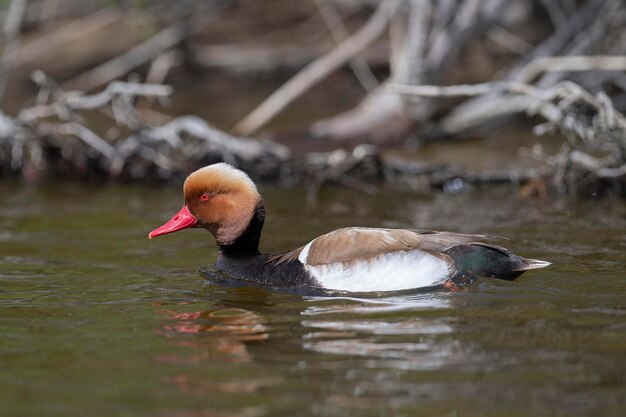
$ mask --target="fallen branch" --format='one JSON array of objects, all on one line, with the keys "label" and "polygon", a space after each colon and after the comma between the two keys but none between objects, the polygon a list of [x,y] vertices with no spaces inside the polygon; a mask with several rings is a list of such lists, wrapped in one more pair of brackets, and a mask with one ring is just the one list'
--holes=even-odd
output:
[{"label": "fallen branch", "polygon": [[204,120],[196,116],[181,116],[161,126],[144,132],[147,137],[155,141],[165,141],[175,146],[179,146],[183,142],[182,138],[187,135],[200,139],[209,146],[209,150],[218,151],[229,162],[235,162],[237,158],[249,162],[271,155],[279,159],[286,159],[289,153],[285,147],[276,143],[248,138],[232,136],[211,126]]},{"label": "fallen branch", "polygon": [[486,83],[448,86],[428,85],[414,85],[392,84],[385,84],[384,89],[389,92],[392,93],[425,97],[468,97],[477,96],[498,91],[507,91],[514,87],[514,85],[521,85],[521,83],[505,82],[488,82]]},{"label": "fallen branch", "polygon": [[[81,110],[96,110],[108,105],[115,100],[122,96],[129,97],[135,97],[139,96],[164,98],[170,95],[172,91],[171,86],[152,84],[145,84],[129,82],[122,82],[116,81],[109,84],[106,89],[98,93],[91,95],[86,95],[81,92],[55,92],[55,101],[49,104],[42,104],[29,108],[21,110],[16,119],[20,123],[27,124],[31,124],[38,120],[48,118],[53,116],[57,116],[62,120],[68,120],[73,112]],[[46,77],[42,74],[36,73],[35,76]]]},{"label": "fallen branch", "polygon": [[[340,44],[346,40],[350,35],[334,5],[328,0],[313,0],[324,22],[336,43]],[[358,81],[367,93],[376,87],[380,84],[369,67],[365,59],[361,56],[356,56],[349,61],[349,65]]]},{"label": "fallen branch", "polygon": [[60,27],[56,30],[38,39],[24,45],[15,53],[16,57],[13,69],[27,64],[46,54],[53,52],[67,44],[79,40],[88,35],[98,31],[120,19],[121,13],[116,9],[107,8],[73,22],[69,23]]},{"label": "fallen branch", "polygon": [[[558,130],[564,135],[567,141],[557,155],[551,156],[538,152],[527,153],[526,155],[543,161],[553,169],[554,182],[560,190],[564,186],[574,187],[578,182],[567,179],[582,176],[581,172],[592,172],[596,177],[618,179],[626,174],[626,117],[615,109],[609,97],[601,92],[594,96],[575,83],[563,82],[549,89],[540,89],[528,84],[517,82],[497,82],[472,85],[446,86],[428,86],[388,85],[388,89],[396,93],[432,97],[447,97],[470,96],[505,92],[512,95],[510,100],[515,102],[530,115],[541,115],[547,122],[534,128],[533,133],[542,134]],[[615,68],[614,61],[609,64],[600,60],[595,63],[604,68]],[[591,65],[588,60],[571,60],[574,65]],[[590,154],[592,152],[605,154],[604,158],[598,158]]]},{"label": "fallen branch", "polygon": [[[182,116],[156,127],[145,125],[138,116],[135,106],[136,97],[162,98],[171,95],[172,87],[156,84],[143,84],[131,82],[112,82],[103,91],[89,95],[79,92],[66,92],[55,87],[55,83],[40,72],[34,77],[40,85],[49,90],[41,104],[22,110],[14,120],[1,114],[0,121],[0,164],[18,172],[34,172],[25,168],[35,166],[37,170],[47,166],[62,165],[64,170],[73,169],[79,172],[89,169],[99,172],[108,172],[110,176],[124,175],[134,178],[152,176],[167,178],[171,175],[186,173],[190,168],[196,168],[211,161],[226,161],[263,175],[274,175],[279,171],[281,163],[290,156],[285,146],[268,141],[232,136],[215,128],[196,116]],[[111,118],[119,126],[131,131],[126,137],[120,136],[123,130],[119,129],[116,136],[98,134],[80,114],[84,111],[98,111]],[[45,155],[50,159],[42,157],[44,149],[57,149]]]},{"label": "fallen branch", "polygon": [[112,59],[62,84],[63,89],[68,90],[83,90],[88,91],[106,84],[123,76],[143,64],[155,58],[160,54],[172,48],[199,30],[203,28],[198,19],[191,18],[187,18],[162,30],[146,41],[134,47],[127,52]]},{"label": "fallen branch", "polygon": [[56,134],[61,135],[73,135],[77,137],[90,147],[96,150],[108,159],[111,160],[115,157],[115,148],[97,135],[91,130],[77,123],[67,123],[56,126]]},{"label": "fallen branch", "polygon": [[[363,143],[398,143],[404,140],[415,125],[414,119],[427,116],[433,110],[427,106],[406,106],[403,99],[387,92],[379,86],[368,94],[356,107],[332,117],[314,122],[309,129],[310,136]],[[394,14],[390,27],[390,79],[396,82],[411,83],[422,83],[425,72],[423,56],[428,34],[428,18],[431,8],[431,0],[408,1],[400,2],[402,9]]]},{"label": "fallen branch", "polygon": [[394,12],[399,3],[399,0],[385,0],[377,9],[367,22],[356,32],[342,43],[335,49],[310,64],[293,77],[266,99],[254,110],[234,127],[234,132],[246,136],[256,132],[293,101],[332,72],[340,67],[376,40],[383,32],[386,27],[390,17]]},{"label": "fallen branch", "polygon": [[[536,65],[535,60],[555,55],[571,53],[580,54],[586,52],[589,46],[589,36],[583,37],[577,36],[598,27],[605,28],[608,20],[612,17],[610,12],[619,6],[621,0],[589,0],[568,18],[567,23],[557,27],[556,31],[527,54],[504,75],[500,80],[523,82],[528,78],[527,69]],[[446,134],[453,135],[467,131],[486,122],[521,112],[529,105],[524,99],[512,100],[497,93],[489,93],[485,95],[473,98],[462,103],[449,112],[440,122],[440,127]],[[548,88],[560,81],[566,73],[560,72],[551,72],[549,77],[540,81],[539,85],[543,88]]]},{"label": "fallen branch", "polygon": [[529,83],[539,75],[545,72],[566,72],[597,71],[626,71],[626,56],[605,56],[598,55],[594,56],[570,56],[540,57],[536,58],[527,65],[518,75],[518,81],[524,83]]},{"label": "fallen branch", "polygon": [[606,159],[607,158],[600,159],[579,151],[575,150],[571,152],[569,157],[571,162],[576,165],[587,171],[593,172],[597,176],[600,178],[617,178],[626,175],[626,163],[616,167],[607,167],[607,164],[613,162]]},{"label": "fallen branch", "polygon": [[[170,70],[174,67],[181,64],[183,59],[183,53],[177,50],[170,50],[159,55],[153,60],[145,78],[145,84],[155,84],[160,85],[164,83]],[[137,107],[144,112],[149,111],[154,102],[157,97],[144,95],[138,100]]]},{"label": "fallen branch", "polygon": [[[274,45],[268,46],[253,44],[203,45],[195,44],[191,46],[194,65],[211,70],[218,70],[240,74],[260,72],[274,72],[280,70],[298,70],[309,64],[322,55],[326,54],[332,49],[332,45],[314,45],[310,46],[290,45]],[[370,46],[362,55],[368,65],[375,66],[383,66],[388,64],[388,48],[380,41]]]},{"label": "fallen branch", "polygon": [[558,107],[562,109],[580,100],[593,107],[595,111],[602,112],[609,114],[609,128],[618,125],[626,130],[626,119],[612,107],[610,100],[595,98],[581,87],[572,82],[563,82],[552,88],[543,90],[529,84],[512,82],[497,82],[468,85],[444,86],[423,86],[390,84],[385,88],[394,93],[432,97],[450,97],[473,96],[496,92],[508,92],[514,94],[521,94],[531,99],[525,110],[532,112],[540,111],[544,117],[550,121],[555,121],[563,115],[555,108],[546,106],[554,99],[568,99]]},{"label": "fallen branch", "polygon": [[12,0],[7,13],[3,27],[3,31],[7,41],[1,56],[0,57],[0,100],[3,98],[8,80],[9,72],[13,67],[15,59],[15,53],[19,46],[20,42],[20,29],[26,12],[27,0]]},{"label": "fallen branch", "polygon": [[[445,68],[457,59],[463,47],[493,27],[508,0],[489,0],[483,1],[469,0],[462,2],[433,2],[429,0],[409,1],[404,0],[402,4],[404,8],[395,14],[390,29],[391,52],[390,63],[391,74],[387,82],[394,83],[414,84],[433,83],[441,79]],[[371,92],[354,108],[329,118],[317,121],[310,126],[309,131],[312,136],[344,141],[362,143],[397,144],[404,142],[414,130],[416,126],[428,120],[436,113],[440,104],[430,100],[418,99],[408,100],[387,92],[383,87]]]}]

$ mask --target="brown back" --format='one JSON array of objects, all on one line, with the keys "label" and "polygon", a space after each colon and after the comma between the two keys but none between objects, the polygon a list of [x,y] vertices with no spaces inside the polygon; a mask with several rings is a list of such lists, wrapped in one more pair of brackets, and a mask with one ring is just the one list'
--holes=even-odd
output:
[{"label": "brown back", "polygon": [[[496,237],[484,235],[461,234],[448,232],[425,231],[401,229],[351,228],[344,228],[326,234],[314,239],[311,243],[306,260],[306,265],[315,266],[340,262],[350,262],[360,259],[368,259],[378,255],[398,251],[421,250],[437,256],[446,257],[440,252],[457,245],[477,242]],[[268,261],[277,264],[297,260],[305,246],[295,250],[271,256]]]}]

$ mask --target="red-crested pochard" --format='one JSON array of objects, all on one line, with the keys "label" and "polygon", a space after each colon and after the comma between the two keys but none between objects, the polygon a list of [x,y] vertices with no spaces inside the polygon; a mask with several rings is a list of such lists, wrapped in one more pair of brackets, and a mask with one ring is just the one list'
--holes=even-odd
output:
[{"label": "red-crested pochard", "polygon": [[501,247],[481,242],[491,236],[428,231],[349,227],[327,233],[292,251],[273,255],[260,253],[258,247],[265,216],[264,203],[254,183],[244,172],[224,163],[217,163],[200,169],[189,175],[184,184],[184,206],[172,219],[149,234],[150,238],[194,227],[204,228],[213,234],[220,250],[216,265],[218,270],[237,280],[251,281],[257,284],[284,287],[307,287],[356,292],[391,291],[443,285],[454,282],[454,278],[477,275],[512,280],[528,270],[550,266],[549,262],[522,258]]}]

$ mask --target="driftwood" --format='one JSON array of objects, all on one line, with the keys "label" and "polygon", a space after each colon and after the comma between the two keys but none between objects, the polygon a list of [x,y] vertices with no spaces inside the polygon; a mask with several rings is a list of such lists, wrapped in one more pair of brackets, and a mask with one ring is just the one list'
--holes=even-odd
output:
[{"label": "driftwood", "polygon": [[80,75],[63,83],[63,88],[67,90],[76,89],[88,91],[105,85],[127,74],[143,64],[148,63],[160,55],[177,46],[201,30],[209,23],[218,18],[220,7],[209,4],[204,6],[198,10],[194,9],[192,3],[183,3],[177,11],[178,18],[174,23],[158,32],[150,38],[119,56],[115,57]]},{"label": "driftwood", "polygon": [[[481,3],[474,0],[469,0],[459,5],[442,2],[434,4],[426,0],[404,2],[404,13],[399,13],[396,22],[392,25],[391,38],[392,42],[391,74],[387,82],[394,83],[417,84],[439,82],[445,66],[449,65],[456,60],[464,45],[489,30],[496,22],[499,12],[505,4],[506,0],[489,0]],[[400,143],[410,136],[416,126],[429,119],[438,109],[437,103],[427,100],[403,100],[390,93],[383,87],[369,94],[356,108],[325,120],[318,121],[311,125],[310,132],[313,136],[350,141],[355,139],[382,144]],[[426,18],[430,14],[434,16],[430,21]]]},{"label": "driftwood", "polygon": [[[450,2],[444,1],[433,4],[428,0],[402,2],[403,9],[391,26],[391,75],[386,84],[428,85],[440,82],[446,69],[458,60],[465,46],[482,35],[506,36],[513,49],[524,51],[523,56],[500,78],[501,82],[513,82],[528,83],[538,76],[544,74],[536,83],[541,88],[551,87],[572,73],[584,71],[613,71],[623,69],[622,58],[613,56],[581,57],[576,55],[593,50],[606,34],[605,28],[625,10],[620,0],[589,0],[577,7],[567,7],[558,2],[542,1],[555,27],[554,33],[534,47],[522,42],[515,42],[515,36],[506,31],[507,19],[523,21],[524,15],[509,18],[504,15],[515,7],[524,9],[525,3],[512,0],[502,0]],[[310,132],[313,136],[384,144],[403,142],[421,125],[450,105],[446,102],[430,99],[441,96],[439,92],[432,95],[420,94],[419,99],[398,99],[384,86],[373,91],[354,109],[311,125]],[[528,98],[503,94],[493,84],[485,89],[479,98],[474,91],[471,98],[449,111],[438,125],[438,131],[449,136],[463,133],[484,123],[525,111],[530,105]],[[615,74],[616,83],[626,84],[619,74]],[[564,52],[564,57],[547,56]]]},{"label": "driftwood", "polygon": [[[0,114],[0,163],[14,172],[21,172],[28,178],[36,178],[38,172],[48,169],[63,175],[103,175],[116,177],[166,180],[182,177],[191,170],[211,162],[226,161],[241,167],[261,177],[278,177],[284,182],[306,184],[312,196],[326,183],[334,183],[370,194],[376,193],[381,182],[406,186],[420,192],[436,188],[455,193],[467,184],[508,183],[522,183],[539,178],[549,178],[556,189],[578,190],[581,179],[589,176],[621,185],[626,175],[626,118],[614,108],[605,94],[592,95],[574,83],[562,83],[549,90],[541,90],[531,85],[519,83],[454,86],[388,86],[388,90],[414,95],[440,96],[485,94],[491,88],[532,99],[532,104],[527,113],[541,115],[547,122],[534,128],[538,135],[559,129],[568,139],[558,155],[547,155],[538,147],[523,151],[524,155],[544,162],[544,168],[520,170],[469,171],[445,164],[426,162],[410,162],[381,154],[377,148],[370,145],[360,145],[350,152],[342,150],[325,153],[310,153],[300,157],[292,157],[285,147],[270,141],[233,136],[214,128],[197,116],[184,116],[172,119],[158,126],[147,125],[133,103],[140,97],[167,98],[172,89],[165,85],[115,82],[101,92],[89,95],[77,92],[66,92],[54,86],[53,82],[40,73],[34,77],[42,87],[50,89],[40,103],[19,113],[15,119]],[[111,118],[121,128],[116,135],[100,134],[89,126],[81,114],[86,111],[99,111]]]},{"label": "driftwood", "polygon": [[[295,37],[257,36],[252,44],[240,35],[232,42],[212,29],[230,32],[232,13],[220,14],[231,2],[181,3],[158,2],[133,11],[149,26],[162,28],[140,44],[128,45],[126,52],[98,64],[81,74],[63,74],[61,87],[38,71],[34,78],[40,89],[36,103],[11,116],[0,114],[0,161],[4,171],[32,175],[43,170],[131,178],[174,178],[199,165],[224,159],[264,176],[280,175],[284,180],[306,182],[312,191],[329,182],[373,193],[378,182],[404,182],[415,188],[440,188],[452,192],[467,183],[542,181],[559,190],[575,190],[594,181],[614,185],[624,183],[624,106],[626,102],[626,46],[623,28],[626,23],[626,4],[621,0],[409,0],[361,1],[315,0],[293,20],[310,42],[303,48]],[[444,164],[398,161],[369,145],[425,141],[426,133],[444,138],[464,135],[515,114],[526,114],[545,120],[534,133],[558,132],[565,138],[561,152],[550,156],[537,146],[520,153],[543,162],[542,170],[470,172]],[[154,110],[153,102],[166,102],[172,90],[163,84],[171,73],[182,79],[179,66],[191,72],[209,69],[249,76],[255,72],[296,73],[235,127],[236,136],[219,130],[197,116],[170,117]],[[124,3],[107,9],[83,5],[78,15],[54,0],[38,3],[13,0],[5,19],[3,52],[0,58],[0,95],[9,75],[20,75],[40,56],[110,25],[134,7]],[[349,66],[364,89],[363,99],[355,108],[310,124],[305,133],[339,147],[362,143],[351,151],[342,150],[292,157],[282,145],[246,136],[263,128],[272,118],[339,68]],[[92,112],[109,119],[110,129],[101,131],[91,126]],[[38,25],[48,35],[21,45],[22,32],[39,30]],[[465,76],[466,65],[479,55],[485,70]],[[56,16],[78,16],[69,25],[55,27]],[[223,16],[227,20],[216,25],[203,25]],[[73,92],[101,88],[97,94]],[[270,25],[258,25],[264,33]],[[146,72],[143,77],[131,71]]]},{"label": "driftwood", "polygon": [[380,36],[386,27],[400,0],[384,0],[365,25],[354,34],[343,42],[335,49],[307,66],[300,72],[277,90],[260,105],[234,127],[234,131],[243,135],[248,135],[257,131],[294,100],[328,75],[368,47]]},{"label": "driftwood", "polygon": [[15,61],[13,67],[18,68],[28,64],[42,56],[58,49],[69,43],[77,41],[83,37],[100,30],[117,21],[122,15],[121,11],[115,8],[111,9],[107,8],[60,27],[44,36],[21,46],[16,52]]},{"label": "driftwood", "polygon": [[[324,22],[336,43],[340,44],[350,37],[350,35],[341,18],[336,8],[332,2],[328,0],[314,0],[318,10]],[[355,56],[349,61],[349,65],[355,76],[366,92],[368,92],[379,86],[379,82],[371,70],[363,56]]]},{"label": "driftwood", "polygon": [[6,38],[6,43],[0,59],[0,101],[4,94],[9,72],[15,64],[15,55],[20,43],[20,29],[25,13],[27,4],[27,0],[12,0],[4,23],[3,31]]},{"label": "driftwood", "polygon": [[[267,72],[271,73],[286,70],[295,71],[301,69],[332,49],[332,45],[316,45],[308,47],[294,44],[276,45],[243,44],[215,45],[208,45],[193,44],[190,48],[192,52],[193,65],[208,70],[218,70],[233,74],[242,75]],[[388,65],[388,47],[382,42],[376,42],[362,54],[365,65],[370,66],[382,67]],[[364,81],[365,85],[370,89],[374,81]],[[359,68],[359,77],[366,79],[367,75],[363,76]]]},{"label": "driftwood", "polygon": [[[14,119],[2,114],[0,118],[0,164],[14,172],[22,172],[27,175],[50,168],[53,172],[63,168],[66,172],[69,161],[70,172],[85,171],[134,178],[168,178],[182,175],[192,168],[216,161],[227,161],[264,176],[276,175],[282,162],[290,155],[283,146],[266,141],[233,136],[215,129],[203,120],[195,116],[184,116],[173,119],[159,126],[149,126],[143,122],[142,114],[136,108],[134,103],[138,97],[164,99],[172,93],[171,87],[158,84],[145,84],[130,82],[112,82],[101,92],[89,95],[78,92],[66,92],[56,87],[54,83],[41,73],[35,73],[34,78],[43,89],[48,89],[39,104],[22,110]],[[97,111],[113,120],[117,126],[129,132],[126,136],[121,129],[116,136],[109,137],[98,133],[88,125],[81,113],[86,111]]]},{"label": "driftwood", "polygon": [[[524,155],[540,160],[551,168],[548,172],[552,176],[555,187],[560,190],[575,190],[579,188],[579,179],[589,173],[600,179],[614,179],[622,186],[619,178],[626,179],[626,117],[615,109],[609,97],[601,91],[594,96],[577,84],[570,82],[562,82],[549,89],[539,89],[531,85],[517,82],[501,82],[475,85],[445,86],[412,86],[392,85],[387,88],[401,94],[449,97],[457,95],[468,96],[504,92],[515,95],[521,99],[517,101],[526,105],[525,111],[531,116],[538,115],[547,121],[543,124],[535,127],[534,131],[537,135],[558,131],[565,137],[566,141],[557,155],[547,155],[537,146],[530,151],[523,151]],[[607,61],[600,59],[595,64],[603,67],[614,68],[613,64],[623,63],[619,56]],[[586,62],[580,67],[594,63],[593,59],[586,61],[581,57],[567,61],[576,65]]]},{"label": "driftwood", "polygon": [[[509,70],[502,80],[523,82],[530,81],[537,71],[544,69],[536,62],[541,62],[541,57],[558,55],[566,51],[576,54],[587,53],[591,42],[596,37],[593,33],[597,27],[606,27],[607,21],[621,4],[620,0],[588,0],[585,5],[575,12],[567,21],[560,24],[552,35],[538,45]],[[445,117],[441,120],[440,127],[447,135],[455,135],[477,127],[484,123],[519,113],[524,111],[526,104],[494,92],[484,96],[473,98],[456,107]],[[537,85],[543,88],[551,87],[564,78],[568,73],[555,71],[539,80]]]},{"label": "driftwood", "polygon": [[199,27],[187,21],[181,21],[163,30],[143,43],[133,48],[128,52],[102,64],[97,67],[82,74],[75,78],[64,83],[63,86],[66,89],[79,89],[88,91],[102,86],[126,74],[141,65],[154,59],[161,53],[170,49],[179,43],[188,36],[194,30],[190,27]]}]

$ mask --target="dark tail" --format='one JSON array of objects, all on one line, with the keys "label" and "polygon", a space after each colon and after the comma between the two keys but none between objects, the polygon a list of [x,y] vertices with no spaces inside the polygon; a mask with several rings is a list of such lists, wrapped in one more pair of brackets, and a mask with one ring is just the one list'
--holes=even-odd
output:
[{"label": "dark tail", "polygon": [[532,259],[523,258],[524,260],[527,264],[523,271],[527,271],[528,270],[544,268],[549,266],[553,263],[547,261]]},{"label": "dark tail", "polygon": [[444,253],[451,256],[458,272],[469,272],[477,275],[507,280],[514,280],[526,271],[533,269],[543,268],[551,265],[550,262],[532,259],[526,259],[517,255],[502,247],[480,243],[471,243],[473,244],[460,245],[447,249]]}]

